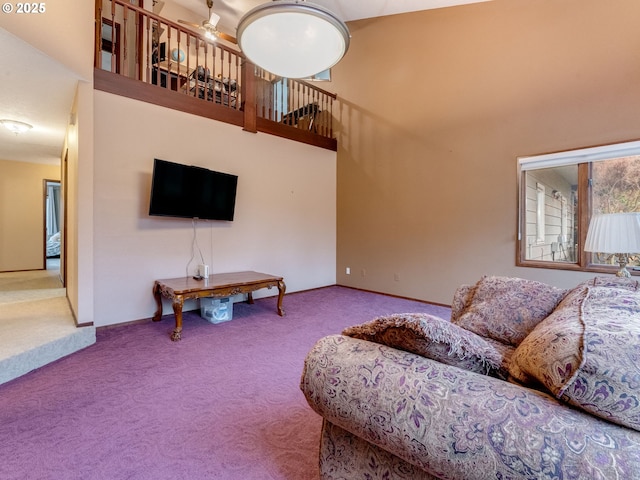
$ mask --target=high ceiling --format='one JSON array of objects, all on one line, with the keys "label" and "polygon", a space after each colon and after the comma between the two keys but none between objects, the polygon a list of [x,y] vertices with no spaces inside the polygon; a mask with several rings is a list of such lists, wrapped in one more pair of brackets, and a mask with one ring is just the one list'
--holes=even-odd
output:
[{"label": "high ceiling", "polygon": [[[28,162],[56,164],[60,161],[66,129],[69,122],[72,103],[78,79],[72,72],[51,58],[0,27],[0,56],[3,60],[0,69],[0,118],[22,121],[33,125],[33,130],[17,135],[0,127],[0,160],[27,161]],[[480,2],[490,0],[313,0],[316,4],[326,7],[344,20],[348,21]],[[235,27],[244,13],[256,6],[265,2],[265,0],[214,0],[213,10],[221,17],[220,28],[235,36]],[[161,11],[163,4],[172,2],[191,11],[198,17],[206,18],[208,13],[207,0],[156,0],[156,9]],[[46,81],[34,72],[47,72]]]},{"label": "high ceiling", "polygon": [[[481,2],[486,0],[309,0],[313,3],[327,8],[344,21],[349,21],[438,8]],[[233,30],[245,12],[269,0],[214,0],[213,9],[221,18],[221,25]],[[164,0],[174,2],[204,18],[208,16],[207,0]],[[231,31],[227,33],[234,35],[236,31]]]}]

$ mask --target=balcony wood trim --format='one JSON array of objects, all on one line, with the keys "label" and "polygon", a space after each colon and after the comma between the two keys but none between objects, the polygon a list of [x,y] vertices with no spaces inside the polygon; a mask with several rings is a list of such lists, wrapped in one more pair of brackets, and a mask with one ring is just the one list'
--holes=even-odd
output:
[{"label": "balcony wood trim", "polygon": [[243,112],[210,102],[204,102],[200,99],[156,85],[150,84],[109,72],[98,68],[94,68],[94,85],[95,89],[165,107],[243,127]]},{"label": "balcony wood trim", "polygon": [[261,132],[270,134],[300,142],[324,148],[333,151],[337,151],[337,139],[320,136],[312,132],[295,127],[275,122],[261,117],[257,117],[257,130]]},{"label": "balcony wood trim", "polygon": [[[300,142],[330,150],[337,151],[337,139],[320,136],[312,132],[269,120],[256,116],[255,102],[250,104],[254,106],[252,117],[245,112],[210,102],[204,102],[200,99],[156,85],[149,84],[98,68],[94,68],[94,89],[153,104],[220,121],[241,127],[250,132],[261,132]],[[250,129],[245,126],[245,121],[248,117],[252,118],[254,123]],[[250,103],[246,101],[245,108]]]}]

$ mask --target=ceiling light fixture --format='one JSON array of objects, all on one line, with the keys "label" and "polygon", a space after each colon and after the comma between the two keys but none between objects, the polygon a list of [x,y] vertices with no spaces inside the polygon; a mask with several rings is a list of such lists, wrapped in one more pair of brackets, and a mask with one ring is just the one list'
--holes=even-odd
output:
[{"label": "ceiling light fixture", "polygon": [[0,122],[3,126],[12,132],[16,134],[23,133],[33,128],[33,126],[29,124],[24,122],[6,119],[0,120]]},{"label": "ceiling light fixture", "polygon": [[238,45],[249,60],[258,66],[276,75],[288,78],[303,78],[311,76],[328,69],[340,61],[348,49],[350,40],[349,30],[345,23],[329,10],[321,6],[301,0],[274,0],[254,8],[245,14],[240,21],[237,28]]}]

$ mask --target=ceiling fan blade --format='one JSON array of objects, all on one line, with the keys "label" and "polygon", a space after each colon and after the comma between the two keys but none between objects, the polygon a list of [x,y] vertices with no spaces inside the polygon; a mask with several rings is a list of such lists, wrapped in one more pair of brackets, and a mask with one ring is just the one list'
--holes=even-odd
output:
[{"label": "ceiling fan blade", "polygon": [[182,20],[178,19],[178,22],[183,24],[188,25],[195,28],[202,29],[202,26],[198,24]]},{"label": "ceiling fan blade", "polygon": [[237,39],[234,37],[225,33],[218,31],[216,32],[217,36],[222,39],[232,43],[237,44]]}]

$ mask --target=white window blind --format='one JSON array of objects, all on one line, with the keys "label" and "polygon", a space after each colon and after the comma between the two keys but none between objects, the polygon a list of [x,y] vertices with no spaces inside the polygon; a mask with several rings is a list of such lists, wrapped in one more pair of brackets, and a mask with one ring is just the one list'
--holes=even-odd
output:
[{"label": "white window blind", "polygon": [[518,157],[518,163],[521,171],[531,170],[592,162],[609,159],[640,155],[640,141],[633,141],[624,143],[573,150],[533,156]]}]

